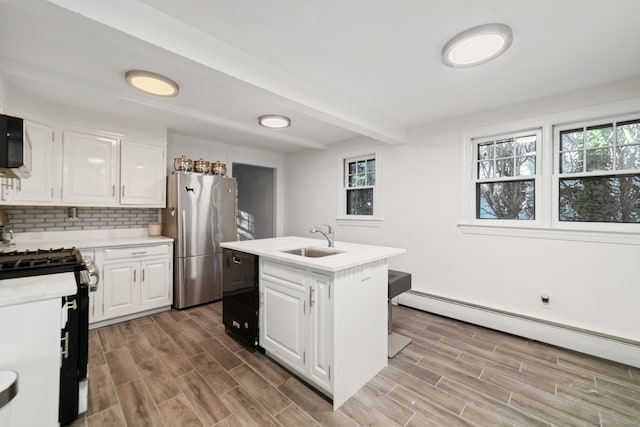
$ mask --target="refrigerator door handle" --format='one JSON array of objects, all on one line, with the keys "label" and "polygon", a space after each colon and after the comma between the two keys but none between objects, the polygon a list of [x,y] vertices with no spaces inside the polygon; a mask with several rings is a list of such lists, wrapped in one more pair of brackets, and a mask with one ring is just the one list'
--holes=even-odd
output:
[{"label": "refrigerator door handle", "polygon": [[186,214],[184,209],[182,209],[181,212],[181,228],[180,232],[181,248],[181,257],[186,257]]}]

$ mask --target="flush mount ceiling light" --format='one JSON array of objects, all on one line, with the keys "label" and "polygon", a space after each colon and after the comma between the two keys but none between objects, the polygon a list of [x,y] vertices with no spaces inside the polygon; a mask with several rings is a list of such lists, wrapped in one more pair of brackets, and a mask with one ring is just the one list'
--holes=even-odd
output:
[{"label": "flush mount ceiling light", "polygon": [[269,128],[276,128],[276,129],[289,127],[291,124],[291,118],[281,115],[276,115],[270,114],[268,115],[263,115],[258,118],[258,121],[261,126]]},{"label": "flush mount ceiling light", "polygon": [[468,67],[478,65],[489,61],[497,57],[506,51],[512,43],[512,30],[508,25],[497,23],[493,23],[473,27],[458,34],[446,43],[442,50],[442,60],[445,65],[452,67]]},{"label": "flush mount ceiling light", "polygon": [[125,79],[128,84],[136,89],[149,94],[165,97],[170,97],[177,96],[179,92],[179,87],[176,82],[166,77],[156,73],[140,70],[130,70],[125,73]]}]

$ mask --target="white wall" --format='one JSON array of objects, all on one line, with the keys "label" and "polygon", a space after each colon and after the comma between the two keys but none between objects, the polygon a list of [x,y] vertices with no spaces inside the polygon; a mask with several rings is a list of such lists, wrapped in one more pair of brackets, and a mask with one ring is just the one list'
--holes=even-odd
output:
[{"label": "white wall", "polygon": [[8,107],[8,95],[7,88],[4,76],[0,73],[0,114],[6,114]]},{"label": "white wall", "polygon": [[174,169],[173,164],[174,158],[184,155],[195,161],[201,158],[211,162],[219,160],[227,165],[227,176],[232,176],[232,164],[233,162],[272,168],[276,169],[276,236],[282,236],[284,228],[283,224],[284,196],[284,156],[279,154],[217,142],[168,133],[168,139],[167,170],[170,174]]},{"label": "white wall", "polygon": [[[640,254],[640,246],[463,234],[459,229],[462,176],[462,135],[466,130],[526,119],[542,115],[633,98],[640,97],[640,77],[629,80],[442,122],[411,129],[409,143],[401,146],[382,145],[379,179],[384,222],[380,227],[336,226],[336,240],[404,247],[409,253],[390,260],[390,268],[412,272],[414,289],[431,294],[640,342],[640,330],[638,322],[638,303],[640,299],[637,265]],[[377,144],[373,141],[359,140],[334,146],[324,151],[307,150],[287,155],[285,235],[309,236],[309,226],[324,223],[336,224],[338,156],[342,152]],[[552,297],[548,308],[541,307],[540,296],[544,291]]]}]

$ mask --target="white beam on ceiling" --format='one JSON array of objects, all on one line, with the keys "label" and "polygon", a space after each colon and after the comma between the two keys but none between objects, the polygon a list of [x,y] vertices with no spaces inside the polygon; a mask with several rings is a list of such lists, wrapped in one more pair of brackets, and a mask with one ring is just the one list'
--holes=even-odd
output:
[{"label": "white beam on ceiling", "polygon": [[155,9],[144,3],[137,0],[112,0],[107,2],[100,0],[45,0],[50,3],[90,19],[178,55],[206,66],[211,69],[222,73],[284,98],[284,102],[306,115],[389,144],[400,144],[406,142],[406,129],[402,126],[385,119],[345,101],[323,89],[302,80],[266,62],[253,57],[240,50]]}]

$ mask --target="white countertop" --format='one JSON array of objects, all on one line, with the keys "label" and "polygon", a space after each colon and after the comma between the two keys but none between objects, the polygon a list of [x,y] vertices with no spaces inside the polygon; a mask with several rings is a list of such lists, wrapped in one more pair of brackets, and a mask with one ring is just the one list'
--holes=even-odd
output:
[{"label": "white countertop", "polygon": [[406,249],[380,246],[367,245],[342,242],[335,242],[334,248],[344,252],[328,256],[315,258],[283,253],[282,251],[305,247],[327,248],[327,240],[323,240],[291,236],[287,237],[252,240],[221,243],[222,247],[249,253],[263,257],[311,268],[332,272],[340,271],[349,268],[406,253]]},{"label": "white countertop", "polygon": [[16,233],[13,242],[16,244],[9,246],[0,246],[0,252],[8,252],[16,250],[21,251],[28,250],[58,248],[68,248],[75,247],[81,249],[135,245],[168,243],[172,243],[174,239],[163,236],[148,236],[147,228],[138,228],[134,229],[79,230],[69,231],[34,232],[30,233]]},{"label": "white countertop", "polygon": [[0,280],[0,307],[14,305],[31,302],[59,298],[77,293],[77,287],[75,277],[73,272],[68,272],[41,276],[33,276]]}]

